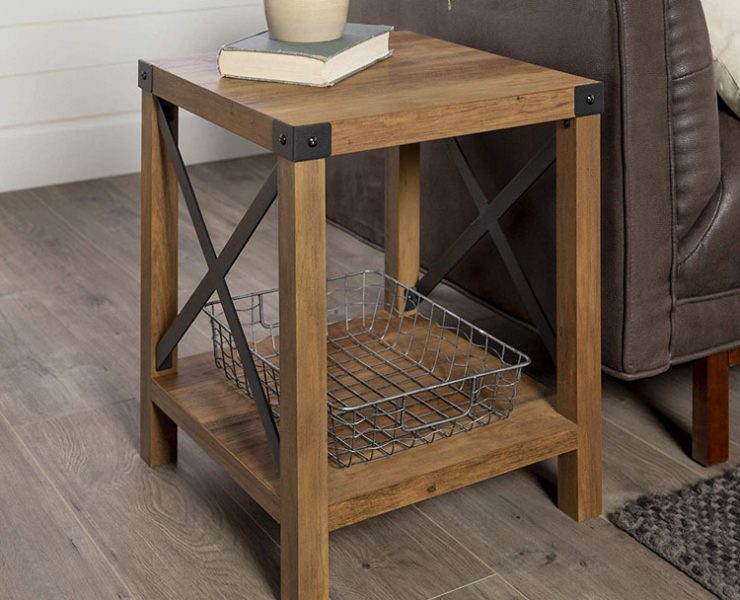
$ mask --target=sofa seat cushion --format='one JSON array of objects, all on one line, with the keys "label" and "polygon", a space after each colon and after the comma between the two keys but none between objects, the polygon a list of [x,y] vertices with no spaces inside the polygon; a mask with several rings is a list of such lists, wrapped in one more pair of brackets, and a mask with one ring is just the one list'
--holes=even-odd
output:
[{"label": "sofa seat cushion", "polygon": [[681,256],[677,271],[677,298],[679,302],[736,291],[740,293],[740,210],[740,119],[725,110],[721,110],[719,115],[720,123],[722,173],[720,186],[699,220],[700,224],[692,233],[692,244]]}]

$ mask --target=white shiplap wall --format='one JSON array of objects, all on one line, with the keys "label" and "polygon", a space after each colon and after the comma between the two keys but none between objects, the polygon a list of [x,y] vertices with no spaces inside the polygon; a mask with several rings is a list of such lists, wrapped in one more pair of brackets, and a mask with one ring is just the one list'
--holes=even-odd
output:
[{"label": "white shiplap wall", "polygon": [[[19,189],[138,171],[140,167],[140,93],[136,83],[137,60],[217,51],[221,44],[255,33],[265,27],[262,0],[2,0],[0,8],[0,191]],[[183,111],[181,115],[181,143],[186,162],[195,163],[257,153],[260,149]]]}]

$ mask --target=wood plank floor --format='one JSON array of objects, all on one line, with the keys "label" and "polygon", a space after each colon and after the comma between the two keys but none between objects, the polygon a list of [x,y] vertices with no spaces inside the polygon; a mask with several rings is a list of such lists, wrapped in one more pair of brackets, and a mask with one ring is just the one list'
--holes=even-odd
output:
[{"label": "wood plank floor", "polygon": [[[184,435],[178,465],[149,470],[137,455],[138,335],[138,176],[127,176],[0,195],[0,599],[275,599],[278,582],[278,532],[275,523]],[[547,462],[335,532],[331,539],[332,600],[711,599],[712,595],[601,518],[578,526],[553,506],[554,463]],[[722,468],[704,469],[686,457],[690,424],[690,369],[683,366],[651,380],[629,384],[606,378],[604,385],[604,487],[607,512],[644,493],[670,490],[721,472]],[[268,156],[193,167],[191,172],[217,246],[224,242],[273,163]],[[276,215],[273,209],[230,275],[231,289],[247,291],[277,284]],[[329,273],[383,267],[383,255],[332,226],[328,232]],[[446,287],[435,296],[470,318],[527,347],[534,342],[488,311]],[[182,213],[180,294],[184,302],[205,269],[195,236]],[[207,324],[200,320],[181,346],[183,355],[210,349]],[[740,395],[740,368],[731,375],[732,397]],[[733,429],[740,432],[740,411],[733,405]],[[733,465],[740,457],[740,443],[732,443]]]}]

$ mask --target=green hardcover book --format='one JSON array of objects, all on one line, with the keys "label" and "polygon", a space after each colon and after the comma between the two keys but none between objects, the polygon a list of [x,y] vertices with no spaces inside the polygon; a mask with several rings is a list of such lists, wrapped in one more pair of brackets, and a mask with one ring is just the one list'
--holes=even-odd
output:
[{"label": "green hardcover book", "polygon": [[222,47],[218,56],[218,68],[223,77],[290,83],[324,87],[330,86],[390,56],[392,52],[389,48],[389,36],[394,27],[388,26],[347,23],[342,37],[335,41],[314,43],[289,43],[271,39],[266,31]]}]

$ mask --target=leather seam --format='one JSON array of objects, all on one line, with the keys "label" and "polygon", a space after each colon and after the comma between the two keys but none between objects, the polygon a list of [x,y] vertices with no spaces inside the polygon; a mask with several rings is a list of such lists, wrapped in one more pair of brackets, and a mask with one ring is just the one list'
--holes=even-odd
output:
[{"label": "leather seam", "polygon": [[631,267],[629,248],[628,217],[628,197],[630,172],[626,158],[626,141],[627,123],[629,119],[629,90],[625,83],[625,68],[626,56],[624,48],[624,3],[620,0],[614,0],[614,4],[617,24],[620,83],[620,88],[622,105],[620,109],[621,131],[621,149],[622,161],[624,166],[622,184],[623,206],[622,214],[623,226],[623,266],[622,317],[621,371],[626,371],[629,367],[627,359],[628,321],[630,279]]},{"label": "leather seam", "polygon": [[718,201],[712,218],[705,231],[697,242],[695,246],[685,258],[681,259],[677,266],[680,267],[684,265],[699,249],[714,226],[720,213],[720,210],[724,201],[724,177],[720,177],[720,182],[718,187],[720,196]]},{"label": "leather seam", "polygon": [[666,372],[672,368],[679,365],[688,363],[701,358],[718,353],[740,348],[740,340],[709,347],[697,352],[671,357],[667,365],[655,369],[638,371],[630,373],[620,372],[605,366],[601,367],[603,372],[620,380],[625,381],[635,381],[658,375]]},{"label": "leather seam", "polygon": [[[706,228],[708,225],[703,223],[706,221],[705,214],[710,208],[713,213],[717,204],[721,199],[721,195],[718,195],[723,178],[723,174],[720,170],[719,180],[713,191],[707,195],[708,199],[703,203],[701,209],[695,217],[694,215],[691,223],[686,225],[684,234],[680,237],[679,244],[683,243],[685,239],[690,238],[693,231]],[[679,264],[684,259],[679,258]],[[711,218],[709,224],[711,226]]]},{"label": "leather seam", "polygon": [[681,355],[672,359],[670,365],[671,367],[683,364],[722,352],[734,350],[740,347],[740,340],[734,340],[736,341],[729,342],[719,345],[711,346],[699,351],[693,353]]},{"label": "leather seam", "polygon": [[698,69],[680,76],[671,78],[671,82],[677,83],[694,76],[700,74],[713,66],[713,61],[707,65]]},{"label": "leather seam", "polygon": [[709,302],[720,299],[737,295],[740,295],[740,287],[701,296],[691,296],[678,300],[677,305],[680,306],[692,304],[696,303]]},{"label": "leather seam", "polygon": [[664,51],[665,55],[665,73],[667,82],[666,99],[667,128],[669,148],[669,184],[671,227],[670,231],[671,239],[671,264],[669,278],[669,285],[671,305],[669,315],[668,361],[670,362],[675,343],[676,316],[677,306],[677,265],[678,251],[677,228],[678,217],[677,212],[677,200],[674,127],[673,118],[673,104],[674,96],[671,53],[672,47],[670,36],[670,13],[671,9],[670,0],[663,0]]}]

